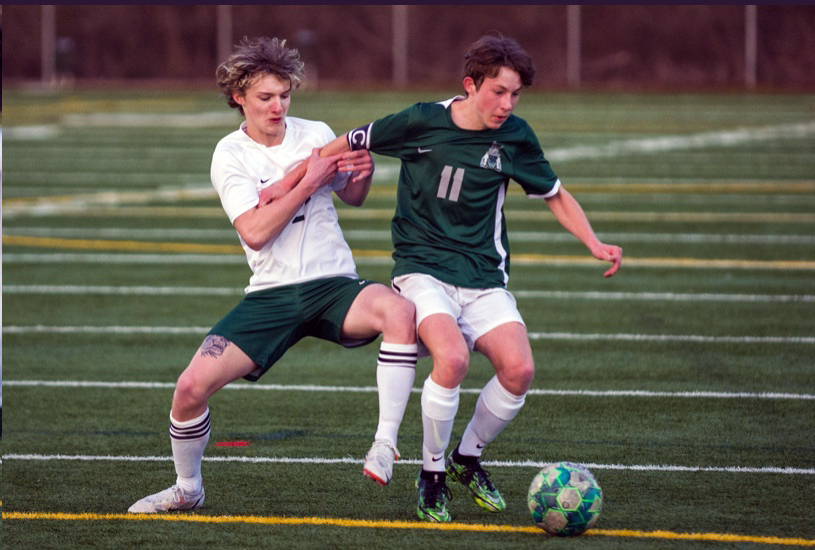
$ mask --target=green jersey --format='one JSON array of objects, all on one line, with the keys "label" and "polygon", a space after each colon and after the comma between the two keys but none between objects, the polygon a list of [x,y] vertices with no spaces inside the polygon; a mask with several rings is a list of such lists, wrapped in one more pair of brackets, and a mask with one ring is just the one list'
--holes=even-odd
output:
[{"label": "green jersey", "polygon": [[510,178],[519,183],[529,197],[547,198],[557,193],[560,183],[550,166],[533,131],[523,119],[512,115],[496,130],[472,131],[461,129],[453,122],[450,107],[455,98],[441,103],[418,103],[398,113],[384,117],[349,133],[348,139],[353,149],[367,149],[376,153],[401,159],[396,212],[392,221],[393,257],[395,261],[392,277],[412,273],[425,273],[449,284],[472,288],[506,287],[509,273],[509,245],[503,207]]}]

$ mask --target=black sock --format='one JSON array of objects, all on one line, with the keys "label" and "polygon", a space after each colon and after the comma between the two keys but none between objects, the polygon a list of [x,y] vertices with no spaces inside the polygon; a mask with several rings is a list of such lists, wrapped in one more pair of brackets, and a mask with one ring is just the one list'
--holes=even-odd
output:
[{"label": "black sock", "polygon": [[442,471],[443,472],[427,471],[422,468],[420,475],[421,478],[427,481],[438,482],[444,483],[446,480],[446,472]]},{"label": "black sock", "polygon": [[452,460],[457,463],[463,465],[470,465],[478,463],[480,457],[464,455],[460,454],[458,445],[452,453]]}]

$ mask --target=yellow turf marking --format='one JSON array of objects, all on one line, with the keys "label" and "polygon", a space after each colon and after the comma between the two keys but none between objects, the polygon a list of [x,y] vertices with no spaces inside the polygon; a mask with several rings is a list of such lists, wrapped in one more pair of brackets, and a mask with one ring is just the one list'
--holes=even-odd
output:
[{"label": "yellow turf marking", "polygon": [[130,241],[119,241],[57,238],[43,237],[11,236],[4,235],[2,239],[3,245],[92,250],[107,250],[151,252],[198,253],[225,254],[238,254],[243,253],[242,247],[235,245],[219,245],[192,243],[173,243]]},{"label": "yellow turf marking", "polygon": [[[815,269],[815,261],[775,260],[706,259],[690,258],[632,258],[623,256],[623,266],[656,267],[698,267],[721,268],[757,269]],[[604,264],[589,256],[563,256],[530,254],[517,254],[512,256],[512,261],[516,264],[533,264],[550,263],[555,264],[559,262],[571,264],[595,264],[599,267]]]},{"label": "yellow turf marking", "polygon": [[[68,249],[150,252],[217,254],[243,254],[243,249],[237,245],[221,245],[190,243],[174,243],[104,240],[74,239],[43,237],[15,236],[4,235],[2,239],[3,246],[23,246]],[[749,269],[810,270],[815,269],[815,261],[797,260],[750,260],[728,259],[666,258],[632,258],[626,257],[622,264],[630,266],[653,267]],[[596,265],[602,267],[602,263],[589,256],[548,255],[534,254],[515,254],[512,259],[517,264],[541,264]],[[391,251],[381,250],[353,249],[354,257],[391,259]]]},{"label": "yellow turf marking", "polygon": [[[100,520],[159,521],[203,523],[235,523],[277,525],[318,525],[357,528],[417,529],[447,531],[461,531],[495,533],[525,533],[546,536],[541,530],[533,526],[528,527],[456,523],[439,524],[422,522],[357,520],[336,518],[307,517],[303,518],[290,517],[238,516],[212,516],[192,514],[105,514],[83,513],[78,514],[33,512],[4,512],[3,520],[64,520],[87,521]],[[678,533],[662,531],[610,530],[592,529],[585,535],[677,540],[727,542],[743,542],[795,546],[815,546],[815,540],[808,539],[711,533]]]}]

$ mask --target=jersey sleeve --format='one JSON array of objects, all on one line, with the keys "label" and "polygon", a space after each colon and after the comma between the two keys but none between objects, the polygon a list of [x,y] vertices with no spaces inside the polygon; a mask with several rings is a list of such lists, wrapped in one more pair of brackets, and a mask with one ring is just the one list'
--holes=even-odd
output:
[{"label": "jersey sleeve", "polygon": [[259,193],[253,179],[249,175],[241,162],[231,151],[221,148],[217,148],[213,155],[211,170],[211,180],[220,198],[223,207],[231,223],[242,214],[258,205]]},{"label": "jersey sleeve", "polygon": [[397,113],[388,115],[348,133],[348,141],[352,150],[365,149],[384,156],[395,157],[399,158],[404,144],[416,130],[411,125],[412,115],[418,104]]},{"label": "jersey sleeve", "polygon": [[518,158],[514,159],[514,173],[512,177],[520,184],[529,198],[548,198],[556,195],[559,190],[561,183],[548,161],[545,157],[539,142],[533,131],[527,126],[526,146],[519,153]]}]

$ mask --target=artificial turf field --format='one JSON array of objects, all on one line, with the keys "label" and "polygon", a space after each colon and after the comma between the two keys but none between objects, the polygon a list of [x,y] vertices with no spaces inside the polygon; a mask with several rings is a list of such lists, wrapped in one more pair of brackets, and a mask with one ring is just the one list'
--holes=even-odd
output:
[{"label": "artificial turf field", "polygon": [[[586,211],[601,239],[625,248],[624,266],[614,278],[556,223],[543,202],[527,200],[514,184],[505,205],[512,247],[511,289],[526,320],[538,370],[523,411],[484,455],[485,464],[509,504],[504,514],[491,515],[474,506],[456,485],[450,507],[455,524],[443,527],[416,522],[414,481],[422,452],[419,392],[413,394],[400,435],[401,460],[385,490],[361,476],[361,459],[371,443],[376,423],[375,363],[378,345],[349,351],[311,338],[294,347],[258,384],[236,383],[211,399],[213,430],[203,467],[207,499],[203,510],[148,518],[125,515],[131,503],[174,482],[167,428],[174,382],[210,327],[238,301],[250,275],[235,235],[209,183],[209,161],[216,142],[240,122],[214,92],[108,90],[38,93],[4,90],[3,149],[3,336],[2,541],[6,548],[165,548],[188,547],[303,548],[750,548],[815,546],[815,95],[525,93],[516,113],[532,123],[555,170]],[[545,463],[564,459],[589,465],[604,490],[604,509],[597,527],[578,539],[550,539],[530,523],[525,494],[534,474]],[[359,210],[337,204],[341,222],[362,276],[386,282],[391,268],[389,222],[395,203],[396,163],[377,156],[377,175],[369,200]],[[457,92],[325,92],[295,93],[290,115],[325,120],[338,134],[419,100],[443,100]],[[492,367],[474,354],[452,438],[460,437]],[[426,358],[417,365],[416,390],[431,370]]]}]

